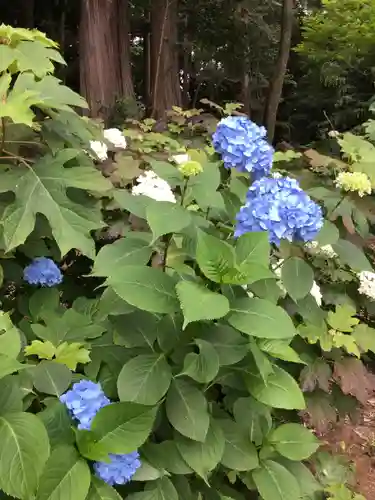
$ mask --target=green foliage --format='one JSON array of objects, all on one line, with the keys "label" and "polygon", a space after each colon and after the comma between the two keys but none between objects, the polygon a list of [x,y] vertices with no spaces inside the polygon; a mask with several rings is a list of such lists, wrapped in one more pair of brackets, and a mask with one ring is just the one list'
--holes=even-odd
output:
[{"label": "green foliage", "polygon": [[[201,111],[174,109],[166,133],[155,132],[153,120],[127,124],[128,148],[102,162],[92,160],[88,152],[91,139],[105,141],[101,131],[72,110],[82,100],[54,79],[52,63],[62,62],[54,44],[37,32],[3,28],[7,42],[0,44],[5,105],[1,127],[0,265],[2,277],[0,327],[0,442],[4,445],[0,457],[0,488],[4,494],[22,500],[179,499],[244,499],[258,494],[265,500],[297,500],[332,491],[335,485],[313,475],[303,463],[315,456],[320,443],[312,431],[356,398],[363,403],[368,399],[372,382],[360,355],[375,351],[371,302],[358,292],[357,272],[372,270],[372,254],[351,241],[356,233],[367,239],[372,223],[369,197],[362,199],[355,193],[341,193],[334,183],[338,163],[327,162],[323,188],[312,169],[305,169],[301,182],[322,205],[327,221],[315,246],[283,242],[279,249],[270,245],[266,232],[250,233],[233,239],[233,220],[247,190],[248,181],[237,173],[226,171],[211,149],[206,131],[189,126],[189,120]],[[59,397],[83,378],[99,383],[112,403],[99,409],[88,430],[79,429]],[[111,486],[98,479],[93,462],[108,462],[110,454],[127,454],[139,449],[141,465],[129,484]],[[34,257],[53,258],[63,272],[63,282],[54,288],[35,288],[21,274]],[[131,194],[135,176],[150,168],[171,186],[177,203]],[[339,168],[355,171],[371,149],[363,138],[356,150],[353,139],[344,135],[341,146],[345,154]],[[182,175],[170,153],[182,152],[203,168],[197,175]],[[28,90],[17,94],[17,86],[28,80]],[[322,298],[314,300],[314,286],[320,286]],[[280,159],[287,168],[296,154]],[[228,105],[221,112],[232,113],[237,107]],[[324,245],[332,245],[331,256],[324,252]],[[299,423],[298,411],[303,410],[304,422]],[[43,85],[56,96],[41,92]],[[31,53],[26,41],[37,48]]]}]

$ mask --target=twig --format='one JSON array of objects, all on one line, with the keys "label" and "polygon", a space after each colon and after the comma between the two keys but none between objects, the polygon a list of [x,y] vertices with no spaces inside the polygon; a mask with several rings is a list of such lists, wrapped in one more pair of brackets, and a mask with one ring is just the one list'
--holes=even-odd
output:
[{"label": "twig", "polygon": [[3,117],[1,118],[2,132],[1,147],[1,151],[4,151],[5,139],[5,129],[6,131],[5,124],[5,118]]}]

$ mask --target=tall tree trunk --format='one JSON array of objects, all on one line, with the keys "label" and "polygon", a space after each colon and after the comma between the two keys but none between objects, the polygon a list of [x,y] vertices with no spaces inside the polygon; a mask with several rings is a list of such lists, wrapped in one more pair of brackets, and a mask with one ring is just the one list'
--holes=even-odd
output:
[{"label": "tall tree trunk", "polygon": [[281,29],[278,58],[275,66],[275,70],[270,82],[264,115],[264,122],[268,132],[269,141],[273,141],[275,132],[275,128],[279,104],[281,99],[283,86],[289,58],[293,26],[294,14],[295,0],[283,0],[282,12]]},{"label": "tall tree trunk", "polygon": [[90,116],[106,118],[111,108],[119,98],[134,98],[134,92],[131,75],[128,5],[128,0],[81,0],[80,45],[80,70],[81,92],[87,100],[90,108]]},{"label": "tall tree trunk", "polygon": [[177,27],[178,17],[178,9],[177,0],[152,0],[151,18],[151,115],[155,118],[162,118],[165,114],[165,112],[175,105],[181,106],[181,95],[178,58],[178,31]]}]

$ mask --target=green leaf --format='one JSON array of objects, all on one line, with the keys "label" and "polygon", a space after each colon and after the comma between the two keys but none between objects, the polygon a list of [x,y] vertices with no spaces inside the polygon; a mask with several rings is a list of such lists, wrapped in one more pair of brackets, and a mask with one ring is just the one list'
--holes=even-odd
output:
[{"label": "green leaf", "polygon": [[40,392],[57,396],[58,397],[67,390],[72,380],[72,375],[70,370],[64,365],[57,363],[54,361],[43,361],[34,368],[32,373],[35,389]]},{"label": "green leaf", "polygon": [[71,418],[65,405],[56,400],[54,402],[48,405],[46,409],[38,413],[37,416],[41,419],[47,431],[52,448],[58,445],[74,444],[75,439],[73,431]]},{"label": "green leaf", "polygon": [[189,376],[200,383],[209,383],[215,378],[219,370],[219,357],[214,347],[210,343],[200,339],[198,339],[194,342],[199,346],[199,354],[193,353],[187,354],[184,361],[184,366],[181,374]]},{"label": "green leaf", "polygon": [[0,380],[0,415],[13,412],[21,412],[23,408],[23,402],[22,404],[23,395],[20,387],[18,381],[18,377],[10,375]]},{"label": "green leaf", "polygon": [[195,177],[189,179],[189,188],[191,189],[192,195],[196,200],[201,209],[205,210],[210,207],[215,206],[217,199],[217,189],[220,183],[220,174],[219,163],[211,162],[200,162],[201,158],[196,157],[191,151],[188,152],[191,158],[202,163],[203,171]]},{"label": "green leaf", "polygon": [[132,478],[132,481],[139,481],[143,482],[148,481],[153,481],[165,475],[165,472],[154,467],[143,458],[142,458],[141,462],[141,466],[137,470]]},{"label": "green leaf", "polygon": [[124,365],[119,375],[117,382],[118,393],[120,401],[131,401],[145,405],[155,405],[165,395],[171,383],[172,375],[170,367],[163,354],[155,354],[140,355],[133,358]]},{"label": "green leaf", "polygon": [[227,325],[213,324],[204,329],[204,340],[212,345],[218,354],[220,366],[232,365],[242,360],[246,356],[247,352],[246,346],[248,342],[246,340],[237,330]]},{"label": "green leaf", "polygon": [[156,204],[147,208],[146,211],[146,218],[152,232],[154,241],[165,234],[176,233],[180,232],[191,223],[191,217],[189,212],[184,208],[177,204],[169,202],[163,202],[161,201]]},{"label": "green leaf", "polygon": [[259,464],[258,455],[255,446],[250,440],[249,434],[240,426],[235,422],[229,419],[218,421],[223,432],[225,440],[225,447],[223,456],[221,462],[224,466],[230,469],[240,471],[247,471],[257,468]]},{"label": "green leaf", "polygon": [[99,192],[108,190],[111,186],[107,180],[96,170],[92,167],[84,167],[64,168],[57,158],[47,155],[28,168],[21,166],[15,170],[2,173],[3,192],[14,190],[15,201],[7,206],[2,216],[3,234],[7,252],[24,243],[29,234],[34,230],[37,213],[43,214],[47,219],[51,227],[53,235],[63,256],[74,247],[89,257],[94,257],[95,252],[94,245],[90,232],[103,226],[99,207],[86,207],[70,201],[65,192],[67,188],[92,189]]},{"label": "green leaf", "polygon": [[289,341],[277,340],[259,339],[258,344],[259,348],[264,352],[268,353],[272,357],[286,361],[295,363],[306,364],[299,356],[294,349],[289,346]]},{"label": "green leaf", "polygon": [[296,301],[305,297],[310,291],[313,285],[314,279],[314,274],[312,268],[302,259],[295,257],[291,257],[282,264],[281,272],[282,282],[285,288],[293,300]]},{"label": "green leaf", "polygon": [[113,487],[102,481],[94,476],[92,476],[90,489],[86,500],[122,500],[122,498],[119,494]]},{"label": "green leaf", "polygon": [[328,312],[327,319],[328,324],[334,329],[343,332],[352,333],[353,327],[359,323],[359,319],[352,316],[356,315],[356,310],[348,304],[343,305],[339,305],[335,307],[335,312],[331,311]]},{"label": "green leaf", "polygon": [[[145,311],[138,310],[129,314],[117,316],[111,319],[111,323],[115,326],[115,331],[118,335],[116,342],[128,348],[139,347],[145,347],[152,351],[154,350],[154,344],[157,337],[157,330],[160,319],[154,314],[148,313]],[[165,318],[169,318],[169,316],[165,316]]]},{"label": "green leaf", "polygon": [[179,305],[176,294],[175,287],[176,281],[161,270],[155,268],[140,266],[124,266],[119,273],[115,276],[108,278],[107,284],[111,286],[117,295],[130,304],[138,308],[149,312],[162,313],[173,313],[179,309]]},{"label": "green leaf", "polygon": [[204,275],[211,280],[218,283],[222,283],[225,275],[235,268],[235,256],[233,247],[218,238],[200,231],[198,231],[196,256],[197,262]]},{"label": "green leaf", "polygon": [[69,343],[65,342],[57,347],[55,357],[55,362],[66,365],[70,370],[75,371],[77,367],[77,364],[86,364],[90,362],[90,351],[83,347],[83,344],[79,343]]},{"label": "green leaf", "polygon": [[43,424],[34,414],[20,412],[22,413],[11,413],[0,416],[0,442],[4,444],[0,456],[0,489],[4,491],[8,495],[23,499],[31,498],[35,494],[39,479],[41,473],[49,456],[49,443],[48,436]]},{"label": "green leaf", "polygon": [[367,325],[363,323],[355,326],[352,335],[355,341],[364,352],[370,351],[375,352],[375,329],[371,328]]},{"label": "green leaf", "polygon": [[155,481],[151,481],[147,483],[144,491],[127,495],[127,500],[178,500],[178,495],[176,490],[173,484],[169,478],[164,477]]},{"label": "green leaf", "polygon": [[36,496],[36,500],[57,500],[74,498],[76,500],[85,500],[87,496],[90,486],[91,476],[90,470],[86,461],[80,457],[75,448],[68,446],[58,446],[52,453],[47,462],[46,466],[40,479],[39,487]]},{"label": "green leaf", "polygon": [[316,240],[319,244],[320,247],[327,245],[331,245],[337,242],[339,238],[339,232],[335,224],[327,220],[325,220],[322,228],[318,234],[316,238]]},{"label": "green leaf", "polygon": [[265,383],[267,382],[269,375],[273,373],[273,366],[268,356],[261,351],[258,346],[254,341],[251,341],[249,345],[250,351],[255,362],[255,364],[258,369],[260,375]]},{"label": "green leaf", "polygon": [[237,240],[235,249],[237,266],[245,268],[252,265],[268,268],[269,264],[270,250],[271,249],[267,232],[249,232],[242,235]]},{"label": "green leaf", "polygon": [[148,443],[142,447],[142,453],[150,463],[159,469],[163,469],[173,474],[182,475],[188,474],[192,472],[191,468],[186,464],[177,448],[176,441],[169,440],[157,444],[155,443]]},{"label": "green leaf", "polygon": [[122,454],[129,453],[139,448],[147,439],[152,429],[156,414],[158,408],[152,408],[132,403],[113,403],[99,410],[92,422],[91,428],[94,444],[100,448],[106,449],[108,453]]},{"label": "green leaf", "polygon": [[209,426],[209,415],[207,409],[207,402],[203,394],[192,384],[183,380],[179,379],[173,381],[167,395],[166,404],[166,411],[168,419],[174,428],[181,434],[193,440],[204,442]]},{"label": "green leaf", "polygon": [[373,268],[367,258],[363,252],[359,247],[348,241],[340,239],[338,242],[332,245],[334,250],[338,255],[341,262],[349,266],[352,270],[360,272],[361,271],[368,271],[373,272]]},{"label": "green leaf", "polygon": [[5,355],[1,354],[0,355],[0,379],[17,371],[22,370],[28,368],[28,366],[24,364],[19,363],[18,361]]},{"label": "green leaf", "polygon": [[304,460],[308,458],[319,448],[320,444],[318,440],[310,430],[299,424],[295,423],[287,423],[280,426],[271,432],[271,433],[268,437],[268,441],[273,445],[280,454],[291,460],[299,461],[300,460]]},{"label": "green leaf", "polygon": [[318,492],[323,490],[323,486],[319,483],[310,470],[303,463],[291,461],[285,459],[283,460],[279,460],[279,463],[285,467],[294,477],[297,481],[300,488],[301,493],[301,497],[305,499],[315,498],[314,495]]},{"label": "green leaf", "polygon": [[180,281],[176,286],[177,293],[184,316],[184,322],[183,329],[185,329],[188,324],[192,322],[204,320],[211,320],[220,318],[228,314],[230,308],[228,299],[222,295],[211,291],[203,286],[193,282],[187,281]]},{"label": "green leaf", "polygon": [[267,460],[261,463],[261,468],[256,470],[251,475],[263,500],[300,500],[300,489],[297,481],[291,473],[284,467],[278,463],[270,460]]},{"label": "green leaf", "polygon": [[233,414],[238,425],[248,433],[251,442],[253,442],[259,447],[262,443],[264,438],[270,430],[272,425],[272,421],[270,408],[269,408],[251,397],[240,398],[235,401],[233,408]]},{"label": "green leaf", "polygon": [[207,434],[204,442],[199,442],[190,440],[182,436],[177,436],[176,441],[177,447],[186,463],[201,477],[206,481],[209,473],[216,467],[223,457],[225,446],[225,442],[223,433],[219,424],[212,420],[211,420]]},{"label": "green leaf", "polygon": [[26,356],[36,355],[41,359],[50,360],[54,357],[56,349],[54,345],[49,341],[41,342],[43,341],[35,340],[30,345],[25,347],[24,351]]},{"label": "green leaf", "polygon": [[264,338],[273,338],[277,339],[288,338],[292,338],[296,333],[292,320],[284,310],[280,307],[275,305],[267,300],[254,298],[241,298],[232,303],[231,312],[227,320],[231,325],[247,335]]},{"label": "green leaf", "polygon": [[148,263],[152,253],[152,247],[142,240],[134,238],[125,238],[120,239],[109,245],[105,245],[99,252],[95,260],[92,272],[91,274],[95,276],[115,277],[119,270],[122,266],[145,265]]},{"label": "green leaf", "polygon": [[21,340],[20,335],[18,329],[14,327],[10,320],[4,319],[7,315],[2,318],[6,322],[1,325],[6,327],[6,331],[0,335],[0,354],[4,355],[10,358],[16,358],[20,352],[21,348]]},{"label": "green leaf", "polygon": [[290,409],[305,409],[305,404],[304,397],[297,383],[291,375],[281,368],[275,365],[273,366],[274,373],[269,376],[266,385],[260,375],[245,375],[245,381],[251,395],[260,402],[275,408]]}]

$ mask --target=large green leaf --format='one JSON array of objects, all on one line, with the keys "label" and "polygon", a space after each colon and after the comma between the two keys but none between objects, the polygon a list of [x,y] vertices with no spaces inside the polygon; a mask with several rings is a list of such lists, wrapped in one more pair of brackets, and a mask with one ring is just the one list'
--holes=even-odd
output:
[{"label": "large green leaf", "polygon": [[370,263],[364,253],[360,248],[349,241],[340,239],[338,242],[333,245],[334,251],[338,254],[340,261],[344,264],[348,265],[352,270],[360,272],[361,271],[368,271],[373,272],[373,269]]},{"label": "large green leaf", "polygon": [[320,444],[318,440],[310,430],[299,424],[295,423],[289,423],[278,426],[275,430],[274,429],[268,437],[268,441],[273,444],[277,451],[288,459],[298,461],[307,459],[319,448]]},{"label": "large green leaf", "polygon": [[312,269],[304,260],[297,257],[292,257],[284,261],[281,270],[282,283],[292,299],[296,301],[305,297],[310,291],[313,285],[314,279],[314,274]]},{"label": "large green leaf", "polygon": [[144,491],[127,495],[127,500],[178,500],[179,498],[176,490],[173,484],[169,478],[164,477],[155,481],[151,481],[147,483]]},{"label": "large green leaf", "polygon": [[166,411],[168,419],[175,429],[183,435],[194,440],[204,442],[209,426],[209,415],[207,409],[207,402],[203,394],[192,384],[181,379],[175,379],[172,383],[167,395],[166,406]]},{"label": "large green leaf", "polygon": [[138,308],[149,312],[162,313],[173,313],[179,309],[179,305],[175,289],[176,280],[169,276],[160,269],[142,266],[124,266],[116,276],[112,276],[107,280],[107,284],[111,286],[117,295],[130,304]]},{"label": "large green leaf", "polygon": [[279,459],[278,462],[286,468],[294,477],[297,481],[300,488],[302,498],[305,499],[315,498],[317,492],[322,491],[323,487],[314,476],[310,469],[302,463],[300,462],[291,461],[286,459]]},{"label": "large green leaf", "polygon": [[258,455],[255,446],[250,440],[250,435],[239,425],[235,422],[229,419],[222,419],[218,421],[223,432],[225,440],[225,447],[223,456],[221,462],[224,466],[230,469],[240,471],[246,471],[254,469],[259,465]]},{"label": "large green leaf", "polygon": [[246,347],[248,343],[246,339],[235,329],[227,325],[217,324],[213,324],[204,329],[204,340],[212,345],[215,349],[219,358],[219,364],[222,366],[235,364],[245,357],[247,353],[247,349]]},{"label": "large green leaf", "polygon": [[250,298],[241,298],[232,303],[231,312],[228,318],[228,322],[234,327],[248,335],[263,338],[273,338],[277,339],[286,338],[292,338],[296,333],[292,320],[282,308],[264,299]]},{"label": "large green leaf", "polygon": [[0,415],[13,412],[21,412],[23,408],[22,400],[23,396],[21,388],[18,379],[18,377],[10,375],[0,380]]},{"label": "large green leaf", "polygon": [[184,208],[177,204],[169,202],[159,202],[156,204],[151,206],[146,209],[146,218],[152,232],[154,240],[166,234],[173,233],[178,233],[191,223],[191,217],[189,212]]},{"label": "large green leaf", "polygon": [[225,275],[235,268],[235,258],[234,249],[228,244],[216,237],[205,233],[200,230],[198,231],[196,257],[199,266],[205,276],[215,282],[222,283]]},{"label": "large green leaf", "polygon": [[236,400],[233,406],[233,414],[237,423],[244,431],[248,433],[251,442],[255,443],[258,446],[262,444],[264,438],[270,430],[272,425],[271,411],[270,408],[251,397],[241,398]]},{"label": "large green leaf", "polygon": [[186,356],[184,361],[183,374],[189,376],[200,383],[209,383],[215,378],[219,370],[219,357],[214,347],[210,343],[198,338],[195,342],[199,348],[199,353],[188,353]]},{"label": "large green leaf", "polygon": [[43,423],[47,431],[51,447],[53,448],[58,445],[62,445],[73,444],[75,440],[71,418],[65,405],[61,403],[56,399],[55,401],[50,403],[45,410],[41,411],[37,415]]},{"label": "large green leaf", "polygon": [[267,267],[269,266],[270,248],[269,238],[267,232],[249,232],[239,237],[236,243],[236,260],[237,264],[240,268],[252,265]]},{"label": "large green leaf", "polygon": [[2,450],[0,454],[0,489],[9,495],[17,498],[24,499],[31,498],[36,491],[40,475],[49,456],[49,444],[48,435],[44,426],[40,420],[34,415],[27,413],[19,412],[21,413],[11,413],[0,416],[0,441],[2,444]]},{"label": "large green leaf", "polygon": [[262,461],[260,468],[254,471],[252,474],[253,480],[263,500],[300,500],[300,489],[297,481],[291,473],[284,467],[278,463],[271,460]]},{"label": "large green leaf", "polygon": [[54,361],[42,361],[33,369],[32,373],[34,382],[34,386],[37,391],[59,397],[62,394],[67,390],[72,380],[72,372],[63,364],[58,363]]},{"label": "large green leaf", "polygon": [[58,446],[52,453],[47,462],[46,466],[40,479],[36,500],[59,500],[66,499],[85,500],[90,487],[91,474],[87,462],[81,458],[74,447],[68,446]]},{"label": "large green leaf", "polygon": [[104,246],[99,252],[95,260],[92,274],[96,276],[116,276],[122,266],[133,265],[146,265],[149,260],[152,253],[152,248],[144,240],[133,238],[127,238],[125,237],[109,245]]},{"label": "large green leaf", "polygon": [[0,191],[4,192],[12,190],[15,195],[15,201],[7,206],[2,216],[3,234],[7,252],[25,242],[26,238],[32,231],[35,225],[36,216],[39,212],[46,217],[50,224],[53,235],[60,249],[62,256],[74,247],[91,258],[95,255],[94,242],[89,232],[102,226],[100,211],[98,207],[80,205],[70,200],[66,194],[66,188],[74,188],[101,191],[107,191],[112,185],[94,168],[86,167],[64,168],[57,157],[46,156],[34,164],[26,168],[22,166],[1,174],[1,184]]},{"label": "large green leaf", "polygon": [[305,409],[305,404],[304,397],[296,381],[291,375],[281,368],[275,365],[273,366],[274,372],[268,378],[266,384],[260,374],[245,375],[245,381],[248,388],[253,397],[262,403],[275,408],[292,409]]},{"label": "large green leaf", "polygon": [[116,490],[111,486],[97,478],[92,475],[90,489],[86,500],[122,500],[122,498]]},{"label": "large green leaf", "polygon": [[27,368],[27,365],[19,363],[16,359],[0,354],[0,379],[17,371]]},{"label": "large green leaf", "polygon": [[190,474],[192,471],[190,467],[186,464],[177,448],[176,441],[169,440],[158,443],[148,443],[142,447],[142,453],[150,463],[159,469],[163,469],[173,474]]},{"label": "large green leaf", "polygon": [[184,315],[184,323],[183,328],[185,328],[189,323],[197,321],[218,319],[229,313],[230,308],[228,299],[223,295],[211,291],[199,284],[189,281],[181,281],[176,286],[177,295],[180,301],[181,308]]},{"label": "large green leaf", "polygon": [[219,463],[223,457],[225,446],[225,439],[221,428],[218,423],[213,420],[211,420],[207,434],[204,442],[199,442],[188,439],[182,436],[176,436],[176,443],[178,449],[186,463],[201,477],[207,481],[207,476]]},{"label": "large green leaf", "polygon": [[129,360],[123,367],[119,375],[117,382],[118,393],[120,401],[131,401],[145,405],[154,405],[162,398],[167,391],[171,383],[172,375],[170,367],[163,354],[156,354],[150,354],[140,355]]},{"label": "large green leaf", "polygon": [[[9,319],[9,325],[6,319],[4,325],[4,321],[1,321],[0,326],[4,326],[7,327],[4,333],[0,333],[0,354],[4,355],[10,358],[17,358],[20,352],[21,348],[21,340],[20,335],[18,329],[14,327],[14,326]],[[4,315],[5,317],[8,315]]]},{"label": "large green leaf", "polygon": [[113,403],[99,410],[92,422],[91,429],[93,442],[98,449],[105,449],[107,453],[113,453],[118,454],[129,453],[139,448],[145,442],[151,431],[155,419],[157,408],[152,408],[134,403]]},{"label": "large green leaf", "polygon": [[207,162],[203,160],[203,158],[194,155],[190,150],[189,155],[196,161],[203,162],[203,171],[199,174],[189,180],[189,187],[191,190],[193,196],[202,210],[215,206],[217,203],[217,189],[220,183],[220,171],[218,162]]}]

